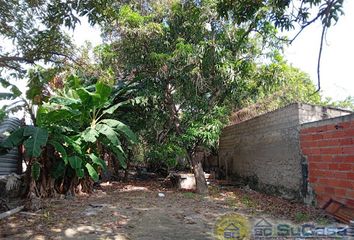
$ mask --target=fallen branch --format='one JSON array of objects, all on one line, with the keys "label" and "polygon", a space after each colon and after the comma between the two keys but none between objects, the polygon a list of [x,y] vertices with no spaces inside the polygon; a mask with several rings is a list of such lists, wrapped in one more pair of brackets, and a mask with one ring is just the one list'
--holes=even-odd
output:
[{"label": "fallen branch", "polygon": [[30,212],[22,212],[24,211],[20,212],[20,214],[31,216],[43,216],[43,214],[34,213]]},{"label": "fallen branch", "polygon": [[6,212],[0,214],[0,220],[5,218],[18,212],[19,212],[24,209],[24,206],[19,206],[19,207],[12,209]]}]

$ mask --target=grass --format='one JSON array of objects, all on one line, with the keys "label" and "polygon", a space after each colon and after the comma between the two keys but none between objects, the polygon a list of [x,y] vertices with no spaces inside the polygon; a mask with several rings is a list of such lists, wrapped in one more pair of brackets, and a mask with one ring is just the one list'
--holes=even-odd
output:
[{"label": "grass", "polygon": [[210,186],[208,187],[209,193],[209,195],[213,197],[218,197],[220,195],[220,191],[219,187],[215,186]]},{"label": "grass", "polygon": [[186,198],[192,199],[196,199],[198,196],[196,193],[192,192],[183,192],[183,196]]},{"label": "grass", "polygon": [[233,208],[237,208],[238,206],[237,202],[238,203],[234,197],[228,196],[230,197],[226,197],[225,199],[225,203],[226,203],[228,207]]},{"label": "grass", "polygon": [[301,212],[299,212],[295,214],[295,222],[300,223],[309,221],[311,219],[309,214],[307,213]]},{"label": "grass", "polygon": [[330,224],[331,222],[328,218],[324,217],[319,217],[316,219],[316,223],[322,226],[325,226]]},{"label": "grass", "polygon": [[241,199],[241,203],[247,207],[253,209],[254,209],[258,206],[257,205],[253,199],[246,195],[243,195]]}]

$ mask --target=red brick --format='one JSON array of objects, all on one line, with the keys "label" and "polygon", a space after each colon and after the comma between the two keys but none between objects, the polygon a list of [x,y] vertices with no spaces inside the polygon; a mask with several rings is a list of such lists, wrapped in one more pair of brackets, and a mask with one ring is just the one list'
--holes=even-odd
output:
[{"label": "red brick", "polygon": [[320,150],[320,154],[336,154],[341,153],[341,148],[331,147],[327,148],[321,148]]},{"label": "red brick", "polygon": [[354,140],[353,140],[354,138],[342,138],[344,139],[340,139],[339,142],[341,146],[349,145],[353,145],[354,144]]},{"label": "red brick", "polygon": [[316,181],[320,184],[322,184],[328,186],[336,186],[336,184],[337,182],[332,179],[326,178],[320,178]]},{"label": "red brick", "polygon": [[315,176],[324,177],[329,176],[328,171],[324,170],[316,170],[318,169],[311,171],[311,174]]},{"label": "red brick", "polygon": [[328,168],[331,170],[337,170],[338,166],[338,164],[336,163],[331,163],[333,164],[329,164]]},{"label": "red brick", "polygon": [[330,185],[331,184],[335,183],[337,185],[333,185],[335,186],[349,189],[353,189],[354,187],[354,186],[353,182],[352,182],[348,180],[337,180],[335,181],[330,181]]},{"label": "red brick", "polygon": [[354,145],[346,147],[342,147],[342,153],[345,154],[354,154]]},{"label": "red brick", "polygon": [[354,202],[354,190],[347,190],[346,193],[346,197],[353,200],[353,204]]},{"label": "red brick", "polygon": [[347,190],[343,188],[335,188],[335,196],[341,197],[345,197],[347,193]]},{"label": "red brick", "polygon": [[351,172],[347,173],[347,179],[350,180],[354,181],[354,172]]},{"label": "red brick", "polygon": [[310,161],[309,166],[310,171],[317,169],[321,170],[325,169],[329,169],[330,165],[331,164],[325,163],[317,163],[311,162]]},{"label": "red brick", "polygon": [[310,183],[316,183],[318,179],[318,177],[316,176],[309,176],[309,179],[308,179]]},{"label": "red brick", "polygon": [[308,162],[321,162],[321,155],[311,155],[309,156],[308,157]]},{"label": "red brick", "polygon": [[320,149],[318,148],[311,148],[310,150],[310,154],[314,155],[318,155],[321,154]]},{"label": "red brick", "polygon": [[333,157],[333,161],[335,162],[339,162],[339,163],[343,162],[346,163],[350,162],[354,162],[354,155],[336,155],[334,156]]},{"label": "red brick", "polygon": [[347,172],[341,171],[330,171],[332,172],[328,172],[328,174],[338,179],[347,179]]},{"label": "red brick", "polygon": [[345,204],[347,204],[345,205],[351,208],[354,208],[354,198],[350,199],[347,199]]},{"label": "red brick", "polygon": [[303,154],[306,155],[310,155],[311,153],[310,148],[303,148],[301,149]]},{"label": "red brick", "polygon": [[337,170],[347,171],[350,171],[352,166],[352,164],[348,163],[340,163],[339,165],[338,163]]},{"label": "red brick", "polygon": [[329,195],[334,195],[335,193],[335,188],[331,187],[325,187],[325,189],[324,189],[326,194]]},{"label": "red brick", "polygon": [[333,158],[333,156],[331,155],[321,155],[321,161],[326,162],[332,162]]},{"label": "red brick", "polygon": [[319,147],[323,147],[336,146],[340,145],[340,141],[336,139],[324,139],[319,141],[318,140],[317,144]]},{"label": "red brick", "polygon": [[311,162],[322,162],[331,163],[333,160],[333,156],[331,155],[311,155],[308,157],[308,161]]},{"label": "red brick", "polygon": [[327,131],[328,127],[326,125],[324,126],[320,126],[315,128],[315,132],[318,133],[324,132]]},{"label": "red brick", "polygon": [[322,134],[314,134],[312,137],[313,140],[320,140],[324,138]]},{"label": "red brick", "polygon": [[345,188],[349,188],[349,190],[352,186],[352,183],[350,181],[343,179],[322,179],[323,183],[330,187],[336,187]]},{"label": "red brick", "polygon": [[326,128],[327,132],[330,131],[332,131],[337,130],[335,126],[337,125],[327,125],[326,127],[328,128]]},{"label": "red brick", "polygon": [[303,148],[307,148],[318,147],[318,142],[316,141],[302,141],[301,143],[301,147]]},{"label": "red brick", "polygon": [[326,139],[342,138],[346,136],[344,132],[345,131],[336,130],[338,131],[334,131],[323,133],[323,138]]},{"label": "red brick", "polygon": [[326,187],[322,185],[315,185],[317,186],[313,186],[313,188],[316,193],[317,194],[321,194],[319,193],[325,194],[326,190]]},{"label": "red brick", "polygon": [[312,128],[301,129],[300,134],[304,134],[311,133],[316,131],[316,127],[310,127]]},{"label": "red brick", "polygon": [[350,137],[354,137],[354,129],[346,129],[348,130],[344,131],[344,136]]},{"label": "red brick", "polygon": [[303,141],[312,141],[313,139],[313,135],[300,135],[300,139],[301,143]]},{"label": "red brick", "polygon": [[319,155],[320,153],[320,149],[318,148],[306,148],[302,149],[303,154],[306,155]]},{"label": "red brick", "polygon": [[344,122],[338,125],[342,126],[344,129],[350,128],[351,124],[351,122]]}]

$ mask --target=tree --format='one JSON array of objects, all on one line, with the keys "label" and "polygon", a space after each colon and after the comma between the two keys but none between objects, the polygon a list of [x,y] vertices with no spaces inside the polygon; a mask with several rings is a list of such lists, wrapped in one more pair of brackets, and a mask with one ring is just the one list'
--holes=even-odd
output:
[{"label": "tree", "polygon": [[297,102],[320,105],[326,105],[322,99],[320,93],[316,91],[316,87],[310,79],[309,75],[290,65],[286,62],[280,54],[276,53],[272,62],[268,64],[265,64],[252,73],[253,86],[249,98],[245,99],[241,105],[234,109],[230,119],[231,123],[238,123],[279,108],[283,107],[292,103]]},{"label": "tree", "polygon": [[297,34],[289,39],[285,38],[283,40],[291,44],[301,33],[305,28],[318,21],[322,21],[322,32],[320,38],[320,44],[317,69],[318,83],[318,92],[320,89],[320,64],[324,39],[328,28],[337,23],[340,16],[344,14],[343,9],[343,4],[344,0],[301,0],[297,2],[289,0],[273,1],[263,1],[243,0],[239,1],[225,0],[218,0],[218,10],[221,16],[233,19],[239,24],[244,23],[248,24],[249,28],[248,32],[259,31],[264,22],[270,23],[278,29],[288,31],[288,30],[297,28]]},{"label": "tree", "polygon": [[[110,0],[94,1],[38,1],[12,0],[1,3],[1,12],[12,13],[2,15],[0,28],[2,36],[13,41],[17,47],[15,54],[3,49],[0,58],[0,65],[9,70],[15,71],[19,77],[24,77],[20,63],[32,63],[51,62],[57,73],[69,62],[74,63],[73,67],[80,76],[86,76],[92,69],[101,78],[99,82],[111,81],[113,85],[127,85],[135,87],[126,89],[124,96],[113,98],[111,104],[118,104],[121,100],[129,103],[123,109],[124,114],[116,113],[111,118],[123,119],[138,132],[148,151],[148,156],[170,159],[184,157],[190,161],[196,177],[198,193],[207,193],[207,188],[200,162],[194,156],[199,147],[216,148],[218,135],[230,112],[243,106],[248,101],[259,98],[281,87],[272,77],[272,73],[283,67],[281,61],[272,65],[264,62],[276,62],[284,39],[279,39],[278,29],[290,29],[294,23],[302,23],[304,28],[318,19],[322,19],[325,31],[337,18],[341,11],[342,1],[303,0],[301,6],[293,14],[287,15],[293,1],[253,1],[249,0],[235,1],[212,0],[200,1],[172,1],[168,0],[154,1],[114,1]],[[80,16],[87,16],[91,24],[100,24],[106,43],[95,50],[100,56],[95,64],[83,68],[75,55],[70,41],[64,33],[62,27],[75,28]],[[88,116],[95,120],[97,108],[96,91],[84,84],[80,89],[70,84],[73,96],[65,96],[63,101],[57,104],[62,105],[73,115],[78,114],[85,117],[82,126],[73,128],[75,133],[80,135],[87,130],[84,141],[85,149],[99,130],[94,128]],[[35,87],[29,99],[42,110],[47,106],[54,106],[50,92],[45,91],[48,81],[29,73],[31,86]],[[77,106],[74,101],[87,101],[83,98],[91,99],[87,104],[95,109],[84,109]],[[309,19],[309,8],[320,6],[319,13],[315,19]],[[49,108],[45,112],[44,116],[63,111]],[[46,127],[51,126],[53,119],[45,122]],[[84,81],[96,83],[96,77]],[[106,106],[100,106],[101,111],[106,110]],[[68,148],[75,151],[74,145]],[[81,176],[82,171],[75,173]],[[47,79],[61,79],[56,77]]]},{"label": "tree", "polygon": [[353,96],[349,96],[344,99],[345,100],[334,101],[330,98],[325,98],[324,102],[323,100],[323,105],[327,106],[331,106],[332,107],[345,109],[350,111],[354,111],[354,98]]},{"label": "tree", "polygon": [[[11,70],[15,70],[16,73],[25,73],[21,63],[29,64],[33,64],[40,61],[57,63],[65,58],[71,58],[71,53],[72,45],[68,36],[63,31],[60,23],[47,25],[45,24],[47,4],[43,1],[35,1],[17,0],[3,1],[0,1],[0,10],[1,14],[0,19],[0,26],[1,38],[9,43],[0,49],[0,67]],[[14,48],[11,47],[11,41]]]},{"label": "tree", "polygon": [[[199,147],[216,147],[219,133],[226,122],[228,114],[233,107],[239,106],[252,92],[252,83],[253,72],[259,68],[258,60],[262,57],[272,56],[271,52],[278,48],[278,40],[272,37],[275,29],[265,23],[261,34],[252,35],[246,35],[248,26],[237,25],[234,21],[225,21],[218,18],[217,5],[212,1],[199,2],[188,1],[184,2],[174,2],[169,5],[152,5],[153,9],[149,12],[134,9],[127,5],[121,7],[116,21],[105,27],[107,36],[119,36],[113,39],[110,48],[113,56],[120,65],[118,69],[123,82],[135,82],[139,91],[135,92],[142,100],[142,115],[146,120],[146,129],[140,131],[152,153],[161,152],[162,145],[167,149],[174,149],[175,158],[183,156],[191,161],[197,181],[197,188],[199,193],[206,193],[207,189],[201,164],[194,156]],[[262,47],[268,48],[266,52],[261,51]]]}]

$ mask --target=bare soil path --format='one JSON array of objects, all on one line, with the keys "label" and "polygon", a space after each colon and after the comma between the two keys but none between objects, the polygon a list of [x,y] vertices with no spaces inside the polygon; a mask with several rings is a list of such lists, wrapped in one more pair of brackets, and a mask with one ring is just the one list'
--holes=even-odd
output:
[{"label": "bare soil path", "polygon": [[[74,200],[60,199],[51,199],[45,200],[45,208],[34,214],[25,214],[19,213],[8,218],[0,221],[0,239],[118,239],[122,240],[131,239],[184,239],[197,240],[214,239],[214,231],[215,223],[219,217],[228,213],[237,213],[243,215],[248,219],[265,215],[269,218],[283,219],[287,221],[308,221],[322,219],[320,212],[297,204],[289,203],[280,199],[238,189],[220,189],[216,187],[212,188],[210,196],[204,198],[191,192],[184,192],[163,188],[159,182],[147,182],[115,183],[107,184],[90,196],[77,196]],[[296,216],[299,212],[306,215]],[[269,206],[269,202],[273,204],[273,208]],[[158,194],[163,193],[163,198]]]}]

